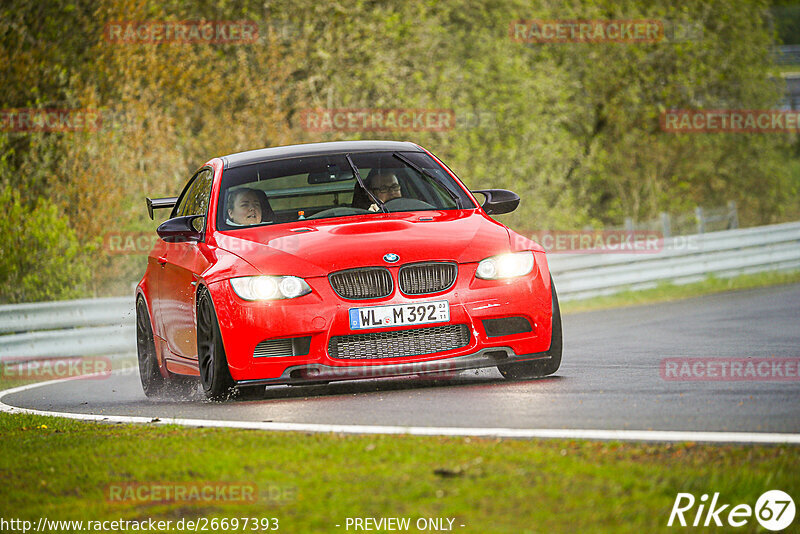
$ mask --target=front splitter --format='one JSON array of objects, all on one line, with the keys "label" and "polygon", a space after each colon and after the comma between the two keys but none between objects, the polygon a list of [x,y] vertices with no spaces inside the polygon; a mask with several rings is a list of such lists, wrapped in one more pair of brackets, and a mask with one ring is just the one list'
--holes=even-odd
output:
[{"label": "front splitter", "polygon": [[382,378],[408,375],[452,372],[496,366],[502,363],[550,358],[546,353],[523,355],[516,355],[510,347],[491,347],[472,354],[451,358],[429,361],[383,365],[331,366],[319,364],[306,364],[288,367],[280,377],[265,379],[244,380],[235,382],[237,386],[277,385],[282,384],[297,385],[322,382],[375,378]]}]

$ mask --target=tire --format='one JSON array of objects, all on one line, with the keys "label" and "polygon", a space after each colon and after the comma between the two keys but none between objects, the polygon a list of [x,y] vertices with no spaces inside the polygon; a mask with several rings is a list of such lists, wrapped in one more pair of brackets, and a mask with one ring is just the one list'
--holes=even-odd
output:
[{"label": "tire", "polygon": [[197,343],[199,372],[204,393],[209,400],[226,400],[234,395],[234,382],[230,373],[220,332],[219,325],[213,302],[207,289],[202,288],[198,294],[197,301]]},{"label": "tire", "polygon": [[546,352],[536,355],[544,358],[530,361],[517,362],[498,365],[498,369],[504,378],[514,380],[541,377],[551,375],[559,369],[562,356],[563,346],[561,316],[556,289],[551,276],[552,314],[552,331],[550,348]]},{"label": "tire", "polygon": [[165,384],[165,379],[161,374],[157,359],[152,327],[148,310],[144,298],[139,295],[136,306],[136,323],[137,351],[139,374],[143,390],[147,397],[156,397],[162,394]]}]

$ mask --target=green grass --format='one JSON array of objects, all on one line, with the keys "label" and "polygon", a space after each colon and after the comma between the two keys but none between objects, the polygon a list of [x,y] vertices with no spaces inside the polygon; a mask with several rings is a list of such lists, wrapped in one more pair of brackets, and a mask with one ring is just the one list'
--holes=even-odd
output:
[{"label": "green grass", "polygon": [[[666,523],[677,492],[704,493],[720,492],[723,502],[754,504],[760,493],[777,487],[795,496],[800,494],[800,447],[684,444],[644,444],[558,440],[514,440],[400,436],[348,436],[333,434],[278,433],[239,430],[99,424],[33,416],[0,414],[0,498],[2,517],[99,520],[116,519],[227,517],[278,517],[283,532],[344,532],[345,517],[455,517],[456,532],[622,532],[667,531]],[[261,496],[256,503],[234,504],[220,502],[201,504],[107,503],[107,485],[130,482],[181,483],[192,481],[213,482],[221,481],[248,482],[258,485]],[[741,531],[756,532],[755,520]]]},{"label": "green grass", "polygon": [[587,311],[671,301],[724,292],[800,283],[800,271],[790,271],[788,272],[769,272],[745,275],[729,278],[717,278],[712,276],[700,282],[681,285],[663,283],[652,289],[633,291],[628,290],[612,295],[581,300],[561,302],[561,309],[563,313],[573,313]]}]

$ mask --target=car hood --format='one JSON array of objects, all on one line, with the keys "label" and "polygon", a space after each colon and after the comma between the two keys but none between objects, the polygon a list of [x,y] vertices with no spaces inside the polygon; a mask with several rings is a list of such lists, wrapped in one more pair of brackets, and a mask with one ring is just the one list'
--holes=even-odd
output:
[{"label": "car hood", "polygon": [[242,258],[265,274],[283,275],[290,274],[303,277],[324,276],[334,271],[363,266],[390,266],[382,257],[390,252],[399,255],[398,264],[426,261],[454,261],[460,263],[477,262],[489,256],[510,250],[509,232],[504,226],[487,217],[477,210],[463,210],[364,215],[331,219],[311,220],[225,232],[216,232],[215,237],[217,246]]}]

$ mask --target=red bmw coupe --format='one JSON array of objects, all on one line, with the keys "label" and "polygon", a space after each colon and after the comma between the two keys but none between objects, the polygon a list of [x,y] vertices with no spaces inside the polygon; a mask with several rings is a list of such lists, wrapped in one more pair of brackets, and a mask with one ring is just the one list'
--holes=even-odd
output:
[{"label": "red bmw coupe", "polygon": [[[207,397],[221,400],[240,390],[275,384],[306,384],[352,379],[441,372],[496,366],[507,379],[550,375],[559,368],[562,351],[561,320],[557,297],[543,248],[488,217],[514,210],[521,199],[509,190],[491,189],[470,192],[440,160],[414,142],[358,141],[311,144],[261,149],[211,159],[193,175],[177,198],[146,199],[151,219],[154,209],[171,208],[170,217],[156,230],[160,238],[149,255],[146,271],[136,290],[138,364],[144,392],[149,396],[163,394],[167,386],[188,391],[200,382]],[[472,193],[485,197],[480,205]]]}]

